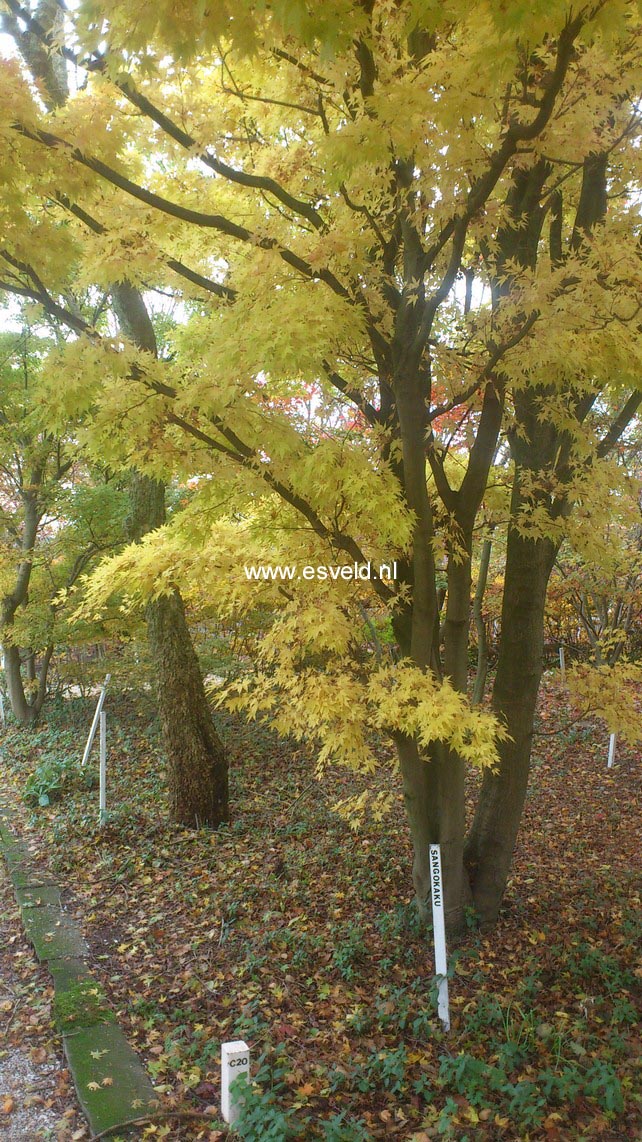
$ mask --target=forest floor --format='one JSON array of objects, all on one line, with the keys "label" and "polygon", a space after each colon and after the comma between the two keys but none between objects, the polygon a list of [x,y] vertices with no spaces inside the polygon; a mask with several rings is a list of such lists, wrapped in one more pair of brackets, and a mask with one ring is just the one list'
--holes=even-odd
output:
[{"label": "forest floor", "polygon": [[[81,771],[79,762],[94,702],[64,701],[37,730],[5,732],[1,781],[17,827],[64,889],[63,903],[83,928],[97,973],[129,1040],[145,1060],[163,1104],[160,1115],[137,1128],[136,1137],[215,1141],[227,1135],[218,1117],[220,1042],[244,1038],[251,1047],[254,1083],[236,1136],[249,1140],[321,1139],[348,1142],[382,1138],[480,1140],[638,1139],[642,1132],[639,1016],[641,923],[639,891],[642,772],[640,753],[619,745],[616,766],[607,770],[608,733],[600,722],[573,722],[558,681],[551,675],[542,690],[532,783],[511,881],[498,927],[488,938],[471,929],[450,956],[451,1032],[446,1036],[436,1016],[431,940],[418,926],[411,898],[409,842],[401,798],[388,818],[353,831],[331,806],[362,788],[364,779],[337,768],[318,783],[309,756],[260,727],[221,717],[221,729],[230,749],[233,822],[216,833],[190,831],[167,824],[157,729],[148,695],[108,698],[108,823],[98,828],[97,760]],[[89,1131],[79,1118],[52,1019],[50,983],[24,945],[14,909],[0,962],[0,1018],[7,1022],[6,1051],[20,1052],[46,1072],[41,1107],[54,1115],[33,1139],[89,1139]],[[0,1130],[10,1131],[21,1108],[19,1095],[0,1090]],[[386,764],[375,785],[399,784]]]}]

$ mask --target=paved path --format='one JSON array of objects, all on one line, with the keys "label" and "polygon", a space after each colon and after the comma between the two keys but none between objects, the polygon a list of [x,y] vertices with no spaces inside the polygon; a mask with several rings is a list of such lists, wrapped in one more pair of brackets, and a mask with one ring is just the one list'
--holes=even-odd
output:
[{"label": "paved path", "polygon": [[[41,964],[46,964],[53,979],[57,1022],[80,1104],[91,1129],[95,1134],[156,1110],[158,1103],[152,1084],[140,1060],[123,1035],[98,980],[92,975],[87,962],[88,948],[80,929],[61,905],[59,888],[12,828],[10,807],[0,798],[0,846],[20,911],[21,922]],[[9,1092],[6,1103],[8,1118],[13,1112]],[[28,1074],[17,1059],[17,1072]]]},{"label": "paved path", "polygon": [[[53,990],[45,970],[39,966],[24,936],[19,913],[4,863],[0,858],[0,1136],[4,1142],[37,1142],[55,1137],[65,1142],[82,1127],[83,1121],[51,1016],[50,994]],[[88,1126],[84,1137],[90,1137]]]}]

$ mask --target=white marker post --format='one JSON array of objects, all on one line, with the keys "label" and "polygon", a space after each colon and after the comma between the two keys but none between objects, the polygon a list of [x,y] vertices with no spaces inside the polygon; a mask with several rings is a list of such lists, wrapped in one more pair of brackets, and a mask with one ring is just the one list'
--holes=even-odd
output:
[{"label": "white marker post", "polygon": [[560,645],[559,650],[559,657],[560,665],[561,679],[562,685],[566,685],[565,658],[565,654],[564,647]]},{"label": "white marker post", "polygon": [[240,1075],[244,1075],[249,1082],[250,1060],[250,1050],[243,1040],[221,1043],[221,1110],[224,1121],[231,1124],[238,1118],[240,1107],[239,1099],[230,1090],[231,1083]]},{"label": "white marker post", "polygon": [[100,735],[99,739],[100,751],[99,774],[99,825],[105,824],[106,819],[106,759],[107,755],[106,744],[106,712],[100,711]]},{"label": "white marker post", "polygon": [[438,1014],[447,1033],[450,1029],[449,1004],[447,969],[447,953],[446,948],[444,903],[441,868],[440,845],[430,845],[430,867],[435,963],[435,971],[438,981]]},{"label": "white marker post", "polygon": [[101,713],[105,699],[106,691],[111,675],[107,674],[100,693],[96,709],[87,741],[81,762],[81,766],[84,767],[88,759],[93,744]]},{"label": "white marker post", "polygon": [[6,725],[5,710],[4,703],[4,698],[1,691],[0,693],[0,719],[3,727],[7,726]]},{"label": "white marker post", "polygon": [[615,759],[616,747],[616,734],[612,733],[610,736],[608,757],[607,768],[612,768],[614,764]]}]

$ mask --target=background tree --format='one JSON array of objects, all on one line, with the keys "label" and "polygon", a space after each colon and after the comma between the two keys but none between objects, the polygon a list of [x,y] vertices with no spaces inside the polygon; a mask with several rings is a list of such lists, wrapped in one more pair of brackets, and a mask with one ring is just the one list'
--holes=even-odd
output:
[{"label": "background tree", "polygon": [[[180,595],[176,592],[150,602],[146,615],[150,648],[169,775],[170,814],[173,820],[189,826],[217,826],[228,818],[228,774],[224,748],[215,728],[207,702],[197,657],[193,648]],[[38,86],[38,95],[50,112],[64,107],[69,98],[69,74],[63,53],[48,50],[49,36],[64,35],[64,15],[55,0],[41,0],[33,9],[34,24],[31,28],[31,12],[25,11],[21,20],[16,8],[3,15],[4,28],[10,33],[33,80]],[[133,467],[129,481],[131,508],[128,520],[129,539],[135,541],[163,523],[165,518],[165,486],[162,480],[151,478]],[[152,321],[141,291],[118,279],[108,287],[119,325],[142,351],[157,356],[157,343]],[[78,306],[71,301],[71,309],[81,326]],[[72,294],[65,299],[68,306]]]},{"label": "background tree", "polygon": [[91,474],[71,425],[64,436],[49,433],[43,418],[43,376],[51,343],[46,337],[33,335],[26,324],[21,333],[4,333],[0,339],[0,527],[2,596],[0,606],[5,677],[13,715],[21,724],[32,724],[39,717],[47,692],[49,668],[64,627],[69,638],[69,607],[65,608],[63,596],[100,555],[123,543],[123,493],[95,472]]},{"label": "background tree", "polygon": [[589,512],[582,528],[576,528],[572,537],[559,551],[554,570],[555,589],[547,611],[548,630],[555,629],[556,641],[568,645],[577,652],[591,657],[599,667],[605,663],[612,666],[623,656],[639,656],[639,635],[642,610],[642,531],[639,475],[630,474],[621,465],[619,482],[612,488],[610,513],[600,534],[589,529]]}]

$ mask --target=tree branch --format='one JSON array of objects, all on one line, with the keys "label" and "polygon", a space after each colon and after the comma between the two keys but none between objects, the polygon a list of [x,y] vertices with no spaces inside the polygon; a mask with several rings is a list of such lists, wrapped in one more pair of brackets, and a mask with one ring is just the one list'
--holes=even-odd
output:
[{"label": "tree branch", "polygon": [[[216,173],[234,183],[250,188],[260,189],[271,194],[290,210],[307,219],[318,231],[326,228],[323,218],[310,204],[293,196],[272,178],[239,171],[218,159],[205,149],[196,154],[201,162]],[[145,116],[153,121],[170,137],[184,148],[194,152],[198,145],[196,140],[174,122],[135,87],[131,79],[120,79],[116,77],[112,81],[130,103],[138,108]],[[15,17],[19,17],[48,50],[58,53],[78,66],[85,66],[89,70],[107,72],[107,59],[103,56],[83,64],[71,49],[62,50],[57,40],[24,8],[14,0],[7,0],[7,5]],[[313,114],[319,114],[316,109],[301,108]]]},{"label": "tree branch", "polygon": [[369,402],[365,398],[358,390],[351,389],[347,382],[332,367],[329,362],[324,359],[322,363],[323,368],[328,378],[335,388],[355,404],[365,417],[370,424],[383,423],[379,411]]},{"label": "tree branch", "polygon": [[352,303],[365,304],[361,298],[354,298],[350,292],[329,269],[323,268],[316,270],[305,260],[273,238],[262,237],[222,215],[204,213],[181,205],[154,193],[137,184],[98,159],[86,155],[67,141],[41,129],[31,130],[22,124],[13,123],[13,130],[27,138],[52,150],[63,149],[75,160],[130,196],[163,213],[199,227],[213,229],[243,243],[267,250],[274,250],[281,259],[309,280],[321,280],[331,288],[334,293]]},{"label": "tree branch", "polygon": [[[164,257],[165,264],[176,273],[206,291],[225,300],[234,301],[237,295],[234,289],[212,280],[185,265],[177,259]],[[80,206],[70,201],[66,196],[61,194],[56,201],[81,221],[96,234],[108,234],[109,230]]]},{"label": "tree branch", "polygon": [[642,391],[636,390],[631,394],[619,413],[614,420],[606,434],[600,442],[597,449],[597,455],[600,459],[607,455],[619,440],[635,415],[642,402]]},{"label": "tree branch", "polygon": [[[308,502],[272,475],[256,452],[246,444],[218,417],[210,416],[211,422],[227,443],[223,442],[169,409],[165,409],[166,420],[208,447],[225,455],[237,464],[252,471],[265,481],[267,485],[308,520],[315,532],[321,537],[347,553],[357,562],[366,562],[364,554],[353,538],[327,526]],[[6,288],[14,292],[20,292],[43,305],[47,312],[64,323],[100,342],[100,336],[84,321],[57,303],[40,282],[40,291],[34,287],[17,291],[10,285]],[[146,377],[143,368],[137,364],[132,370],[133,379],[141,381],[154,393],[174,400],[178,393],[173,387],[157,380]],[[396,594],[374,572],[371,581],[374,589],[381,599],[389,602]]]}]

